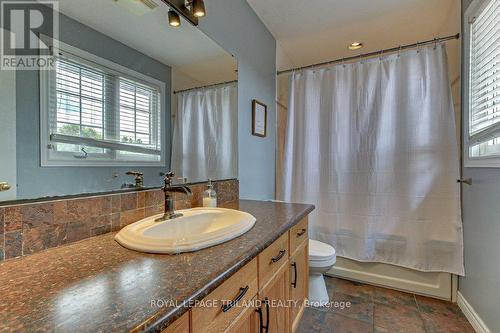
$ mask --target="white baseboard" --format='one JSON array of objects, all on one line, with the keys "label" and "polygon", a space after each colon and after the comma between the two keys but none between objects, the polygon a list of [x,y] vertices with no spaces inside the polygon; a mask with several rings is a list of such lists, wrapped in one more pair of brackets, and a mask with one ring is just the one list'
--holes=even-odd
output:
[{"label": "white baseboard", "polygon": [[460,308],[474,329],[478,333],[492,333],[489,329],[472,307],[459,291],[457,294],[457,303]]}]

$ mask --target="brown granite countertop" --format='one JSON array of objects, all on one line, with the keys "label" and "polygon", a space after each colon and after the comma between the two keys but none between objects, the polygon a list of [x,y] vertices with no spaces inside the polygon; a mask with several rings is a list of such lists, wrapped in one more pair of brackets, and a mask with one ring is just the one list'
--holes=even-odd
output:
[{"label": "brown granite countertop", "polygon": [[[0,263],[0,332],[122,332],[132,330],[158,332],[189,309],[182,302],[199,301],[315,208],[311,205],[239,200],[222,206],[248,212],[256,217],[257,222],[249,232],[231,241],[196,252],[176,255],[159,255],[136,252],[124,248],[114,241],[114,233],[92,238],[69,245],[47,250],[30,256]],[[159,307],[151,304],[155,302],[163,306]]]}]

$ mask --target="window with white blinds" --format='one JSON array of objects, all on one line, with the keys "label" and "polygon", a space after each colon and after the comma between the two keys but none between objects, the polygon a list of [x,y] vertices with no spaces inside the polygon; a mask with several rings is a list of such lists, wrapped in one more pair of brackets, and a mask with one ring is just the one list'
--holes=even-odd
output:
[{"label": "window with white blinds", "polygon": [[482,1],[482,5],[469,19],[469,88],[469,100],[468,135],[469,158],[483,158],[500,157],[500,0]]},{"label": "window with white blinds", "polygon": [[160,165],[164,160],[164,148],[161,141],[162,125],[162,96],[166,91],[163,83],[67,45],[61,44],[54,70],[41,72],[42,152],[42,163],[48,166],[67,165],[120,165],[129,163],[149,165]]},{"label": "window with white blinds", "polygon": [[[59,58],[56,65],[55,109],[49,114],[50,135],[57,134],[71,136],[78,138],[90,138],[98,140],[104,139],[104,93],[105,75],[101,72]],[[78,152],[82,148],[78,145],[65,144],[63,145],[53,145],[59,151],[74,151]],[[95,153],[104,153],[103,149],[94,149],[87,149]]]},{"label": "window with white blinds", "polygon": [[126,143],[129,142],[139,144],[149,145],[155,141],[154,133],[155,121],[153,112],[158,106],[158,93],[153,89],[139,85],[131,81],[125,80],[120,80],[119,85],[120,130],[121,141]]}]

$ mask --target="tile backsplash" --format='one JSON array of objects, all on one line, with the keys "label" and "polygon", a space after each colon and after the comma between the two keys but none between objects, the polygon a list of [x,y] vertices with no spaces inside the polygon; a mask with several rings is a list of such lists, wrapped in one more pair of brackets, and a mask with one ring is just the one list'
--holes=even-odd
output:
[{"label": "tile backsplash", "polygon": [[[134,192],[48,201],[0,207],[0,261],[28,255],[50,248],[71,243],[91,237],[119,230],[125,226],[146,217],[161,213],[164,208],[164,195],[161,189]],[[176,192],[175,196],[175,209],[182,209],[202,206],[202,196],[207,184],[197,184],[190,186],[193,192],[192,198]],[[218,195],[218,203],[221,204],[239,199],[239,182],[235,180],[213,182]]]}]

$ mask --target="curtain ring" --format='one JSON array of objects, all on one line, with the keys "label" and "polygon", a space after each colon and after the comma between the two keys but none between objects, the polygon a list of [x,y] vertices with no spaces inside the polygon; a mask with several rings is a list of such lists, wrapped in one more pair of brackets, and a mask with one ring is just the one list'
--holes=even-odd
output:
[{"label": "curtain ring", "polygon": [[401,55],[401,51],[402,47],[400,44],[398,51],[398,59]]},{"label": "curtain ring", "polygon": [[342,66],[345,68],[345,61],[344,63],[345,59],[344,56],[341,61]]},{"label": "curtain ring", "polygon": [[382,61],[382,58],[383,50],[380,50],[379,55],[379,60]]},{"label": "curtain ring", "polygon": [[434,38],[434,50],[438,49],[437,48],[437,38]]},{"label": "curtain ring", "polygon": [[416,45],[417,43],[417,53],[421,52],[420,51],[420,42],[417,41]]}]

